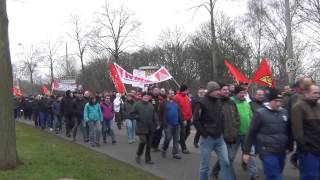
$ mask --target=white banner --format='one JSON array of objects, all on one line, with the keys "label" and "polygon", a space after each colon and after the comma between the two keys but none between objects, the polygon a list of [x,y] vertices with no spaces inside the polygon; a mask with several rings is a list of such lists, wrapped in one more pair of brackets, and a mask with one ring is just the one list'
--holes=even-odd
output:
[{"label": "white banner", "polygon": [[122,82],[125,84],[135,85],[139,84],[143,85],[154,84],[169,80],[169,79],[173,78],[169,72],[165,67],[162,67],[157,71],[151,75],[147,77],[140,77],[129,73],[120,66],[118,64],[114,63]]}]

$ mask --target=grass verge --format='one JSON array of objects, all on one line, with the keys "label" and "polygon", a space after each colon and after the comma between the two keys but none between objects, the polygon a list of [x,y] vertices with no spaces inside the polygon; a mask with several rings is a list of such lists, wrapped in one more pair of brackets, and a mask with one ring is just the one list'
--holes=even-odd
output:
[{"label": "grass verge", "polygon": [[50,134],[21,123],[16,123],[17,148],[20,159],[25,163],[15,170],[9,171],[0,171],[0,179],[7,180],[56,180],[64,178],[73,178],[79,180],[158,180],[159,178],[152,175],[139,169],[111,158],[107,156],[90,150],[80,145],[74,144]]}]

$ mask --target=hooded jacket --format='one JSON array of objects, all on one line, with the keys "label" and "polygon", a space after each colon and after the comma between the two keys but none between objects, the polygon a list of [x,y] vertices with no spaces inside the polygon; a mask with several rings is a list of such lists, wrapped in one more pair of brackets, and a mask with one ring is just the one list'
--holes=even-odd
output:
[{"label": "hooded jacket", "polygon": [[178,105],[180,110],[182,114],[182,119],[185,121],[191,121],[192,117],[192,110],[191,103],[189,98],[186,94],[179,92],[175,95],[174,99]]}]

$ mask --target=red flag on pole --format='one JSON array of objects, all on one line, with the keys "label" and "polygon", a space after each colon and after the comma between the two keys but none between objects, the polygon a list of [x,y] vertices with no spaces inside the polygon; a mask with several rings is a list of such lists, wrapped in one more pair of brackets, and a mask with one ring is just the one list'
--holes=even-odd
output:
[{"label": "red flag on pole", "polygon": [[226,60],[224,62],[227,67],[229,71],[233,76],[236,80],[237,82],[248,83],[249,83],[249,81],[247,77],[240,72],[231,64]]},{"label": "red flag on pole", "polygon": [[43,94],[50,96],[51,94],[47,87],[45,86],[43,86],[42,89]]},{"label": "red flag on pole", "polygon": [[15,86],[13,86],[13,95],[16,96],[22,96],[23,95],[22,92],[19,87]]},{"label": "red flag on pole", "polygon": [[253,82],[260,85],[265,86],[271,87],[275,87],[275,82],[272,76],[272,73],[270,68],[266,59],[262,59],[262,60],[257,70],[254,74],[251,80]]},{"label": "red flag on pole", "polygon": [[114,64],[110,61],[109,62],[109,67],[110,75],[114,84],[115,88],[116,89],[118,93],[123,94],[126,92],[125,86],[124,85],[121,80],[117,71]]}]

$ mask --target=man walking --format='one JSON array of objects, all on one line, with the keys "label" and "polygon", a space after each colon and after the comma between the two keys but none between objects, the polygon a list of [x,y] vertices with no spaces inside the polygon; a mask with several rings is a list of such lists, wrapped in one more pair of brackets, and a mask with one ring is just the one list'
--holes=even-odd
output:
[{"label": "man walking", "polygon": [[136,162],[139,164],[141,163],[141,155],[143,154],[144,148],[146,145],[145,160],[146,164],[154,164],[154,163],[151,159],[151,150],[152,136],[154,132],[157,127],[158,118],[154,109],[153,105],[149,102],[151,96],[144,92],[142,95],[142,101],[139,102],[135,104],[131,113],[132,118],[136,120],[137,122],[136,134],[140,137],[140,141],[137,152]]},{"label": "man walking", "polygon": [[173,100],[173,98],[175,94],[173,90],[169,90],[168,93],[168,98],[164,100],[161,104],[159,108],[159,118],[160,126],[164,129],[165,135],[165,140],[162,149],[162,155],[164,159],[166,156],[166,152],[169,146],[171,139],[173,139],[173,143],[172,154],[174,159],[181,159],[181,158],[178,154],[179,145],[180,125],[182,124],[180,111],[178,106]]},{"label": "man walking", "polygon": [[231,180],[232,178],[230,174],[230,164],[228,156],[228,152],[227,147],[223,138],[223,122],[224,116],[222,112],[222,103],[219,97],[220,91],[220,87],[218,83],[212,81],[207,84],[207,89],[208,91],[205,97],[198,102],[195,106],[194,115],[194,124],[196,128],[199,132],[201,136],[200,143],[200,180],[208,180],[209,162],[211,156],[211,152],[214,150],[218,156],[222,174],[222,180]]},{"label": "man walking", "polygon": [[320,96],[320,86],[313,84],[309,84],[305,86],[304,97],[295,104],[292,109],[292,131],[294,138],[297,143],[297,147],[299,163],[300,173],[300,180],[318,180],[320,176],[320,106],[319,102]]},{"label": "man walking", "polygon": [[181,85],[180,90],[175,96],[174,99],[178,105],[180,110],[182,114],[183,126],[182,124],[180,135],[180,144],[182,149],[182,153],[187,154],[191,153],[187,150],[186,141],[188,137],[190,134],[191,123],[192,115],[192,109],[190,100],[188,96],[188,87],[185,85]]},{"label": "man walking", "polygon": [[286,153],[288,151],[292,151],[293,147],[287,111],[281,107],[283,98],[280,91],[276,89],[269,89],[268,96],[268,103],[265,104],[263,108],[258,109],[255,113],[251,122],[250,127],[245,139],[243,147],[243,158],[244,162],[249,163],[250,158],[251,158],[250,154],[252,145],[255,145],[256,150],[259,155],[263,165],[265,180],[283,180],[282,172],[285,165]]}]

